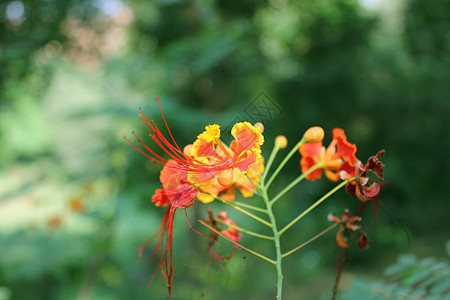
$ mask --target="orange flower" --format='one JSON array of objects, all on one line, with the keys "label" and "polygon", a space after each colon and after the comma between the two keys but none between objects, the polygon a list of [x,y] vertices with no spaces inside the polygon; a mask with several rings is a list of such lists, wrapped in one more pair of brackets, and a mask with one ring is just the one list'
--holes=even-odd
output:
[{"label": "orange flower", "polygon": [[333,131],[333,139],[327,149],[323,146],[321,141],[312,143],[306,143],[301,145],[299,149],[302,156],[301,162],[302,172],[303,173],[307,172],[313,166],[320,162],[323,164],[321,168],[314,171],[310,174],[306,176],[307,179],[314,180],[321,178],[323,169],[328,179],[334,181],[338,181],[340,178],[339,171],[345,171],[349,174],[355,174],[355,164],[358,160],[355,155],[357,150],[356,145],[349,143],[347,140],[344,130],[336,127]]},{"label": "orange flower", "polygon": [[[145,151],[136,146],[125,137],[123,138],[137,150],[151,160],[164,166],[160,174],[161,187],[157,189],[152,197],[152,201],[157,206],[168,206],[156,236],[156,245],[153,251],[153,256],[158,258],[157,267],[160,271],[169,289],[169,297],[172,293],[173,268],[172,255],[173,229],[174,216],[178,208],[186,209],[194,203],[196,196],[204,202],[209,202],[199,192],[199,188],[203,187],[208,193],[216,194],[229,187],[234,181],[238,182],[240,173],[246,173],[253,165],[262,160],[259,146],[263,144],[264,139],[260,131],[248,122],[238,123],[233,126],[231,133],[235,139],[228,149],[220,140],[220,129],[219,125],[206,126],[205,131],[199,135],[193,145],[189,145],[182,151],[176,142],[168,126],[158,98],[156,97],[165,126],[170,137],[170,141],[163,135],[153,120],[148,120],[142,110],[140,117],[150,131],[149,135],[156,145],[164,151],[170,158],[166,159],[145,144],[139,136],[133,132],[139,143],[144,147]],[[242,188],[249,187],[241,182]]]},{"label": "orange flower", "polygon": [[[201,179],[194,182],[197,184],[201,184],[206,183],[213,178],[218,169],[223,169],[223,166],[212,166],[203,160],[198,160],[191,156],[184,153],[177,144],[169,128],[164,115],[158,98],[156,98],[165,125],[171,141],[168,140],[162,133],[153,120],[149,120],[141,109],[140,119],[144,122],[150,132],[149,136],[154,141],[158,148],[162,149],[171,159],[166,159],[157,153],[146,144],[143,141],[134,131],[132,133],[136,138],[140,144],[144,147],[146,152],[135,145],[125,137],[123,138],[138,151],[152,161],[172,170],[167,172],[171,174],[177,173],[184,174],[188,173],[197,178]],[[206,134],[202,135],[208,140],[213,137],[217,130],[214,126],[219,126],[213,124]]]},{"label": "orange flower", "polygon": [[[195,174],[199,174],[210,171],[207,165],[194,159],[190,156],[183,153],[176,142],[168,126],[158,98],[156,98],[165,125],[170,137],[170,141],[166,139],[153,120],[149,121],[142,111],[140,117],[150,131],[149,135],[158,147],[162,149],[171,159],[165,159],[144,143],[140,137],[133,132],[133,134],[146,151],[142,150],[136,146],[125,137],[123,138],[137,150],[152,161],[164,166],[160,174],[161,187],[157,189],[152,197],[152,201],[157,206],[165,206],[169,205],[164,215],[158,231],[154,237],[156,238],[156,245],[153,251],[152,259],[156,256],[158,259],[156,271],[159,269],[168,287],[169,293],[169,298],[172,293],[173,267],[172,256],[173,228],[174,216],[178,208],[186,208],[191,206],[194,202],[198,189],[187,180],[187,172]],[[141,253],[143,246],[141,246]]]},{"label": "orange flower", "polygon": [[[264,170],[263,157],[261,156],[255,164],[251,165],[245,176],[237,167],[233,171],[233,181],[232,185],[228,186],[224,186],[220,184],[216,178],[212,179],[208,184],[199,186],[200,193],[196,196],[198,200],[204,203],[208,203],[214,201],[214,196],[219,195],[224,199],[230,201],[234,200],[235,196],[235,188],[239,189],[241,193],[244,197],[251,197],[256,189],[253,182],[258,183],[261,181],[259,176]],[[250,176],[249,180],[246,175]]]},{"label": "orange flower", "polygon": [[175,160],[169,160],[161,171],[160,174],[160,180],[162,184],[162,187],[156,190],[152,198],[152,202],[154,202],[156,206],[165,206],[170,204],[178,208],[188,208],[194,203],[195,197],[198,193],[198,191],[187,179],[186,172],[180,171]]},{"label": "orange flower", "polygon": [[[192,146],[187,147],[189,153],[197,163],[209,166],[209,172],[200,173],[188,171],[188,180],[201,188],[210,184],[213,179],[217,181],[212,183],[216,191],[222,191],[237,181],[236,176],[247,174],[252,166],[260,162],[262,157],[260,147],[263,143],[264,139],[260,131],[248,122],[241,122],[234,125],[231,131],[232,135],[235,139],[231,142],[230,147],[225,146],[220,139],[220,127],[217,125],[206,126],[205,131],[197,137],[197,139]],[[213,187],[208,187],[205,189],[210,189]]]}]

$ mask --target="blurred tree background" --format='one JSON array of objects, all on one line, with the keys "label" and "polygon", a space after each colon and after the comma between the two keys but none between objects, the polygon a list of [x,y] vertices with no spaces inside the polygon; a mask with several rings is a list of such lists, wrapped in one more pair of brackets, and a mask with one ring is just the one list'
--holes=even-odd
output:
[{"label": "blurred tree background", "polygon": [[[450,179],[449,138],[450,94],[450,2],[445,0],[248,0],[238,1],[216,0],[4,0],[0,5],[0,299],[165,299],[167,291],[159,274],[152,286],[148,285],[154,266],[136,262],[139,247],[146,238],[156,232],[164,210],[153,206],[149,199],[158,185],[160,165],[152,164],[121,139],[135,129],[143,135],[147,131],[137,117],[139,106],[158,123],[162,122],[154,97],[159,96],[171,129],[180,145],[192,143],[205,125],[216,123],[227,129],[237,120],[262,121],[266,127],[263,153],[267,158],[275,135],[285,134],[292,146],[309,126],[319,125],[325,128],[328,140],[333,127],[345,128],[350,141],[358,145],[358,157],[363,161],[381,149],[386,149],[386,185],[380,197],[387,212],[410,233],[410,247],[405,232],[381,209],[377,221],[369,213],[363,220],[371,242],[370,249],[360,252],[352,248],[341,281],[341,290],[350,290],[355,279],[379,278],[384,268],[393,263],[400,253],[410,252],[420,256],[443,255],[450,228],[448,186]],[[205,299],[274,299],[274,269],[240,250],[223,270],[212,267],[208,277],[207,240],[188,229],[183,213],[178,213],[174,235],[175,293],[179,299],[197,299],[205,292]],[[331,233],[286,260],[285,299],[330,299],[336,273],[335,235]],[[286,235],[285,246],[294,246],[318,233],[328,225],[326,213],[356,207],[356,201],[342,191]],[[331,183],[324,179],[316,183],[302,183],[286,196],[276,213],[285,223],[331,187]],[[298,154],[291,161],[279,183],[299,175]],[[205,217],[204,207],[196,205],[188,211],[192,220]],[[267,245],[246,236],[242,243],[256,249]],[[232,216],[240,225],[248,220],[233,211]]]}]

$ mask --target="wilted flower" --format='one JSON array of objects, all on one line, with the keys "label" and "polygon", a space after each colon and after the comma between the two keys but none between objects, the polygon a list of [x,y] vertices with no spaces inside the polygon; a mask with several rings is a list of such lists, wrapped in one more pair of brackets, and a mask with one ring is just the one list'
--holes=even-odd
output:
[{"label": "wilted flower", "polygon": [[374,156],[370,157],[365,165],[363,167],[361,162],[359,161],[355,164],[355,168],[354,175],[350,175],[345,171],[341,171],[341,177],[344,181],[352,178],[355,178],[347,184],[346,189],[348,193],[356,197],[360,200],[364,202],[375,199],[375,197],[379,194],[380,190],[380,184],[368,176],[368,172],[370,171],[374,174],[380,179],[384,178],[383,170],[385,165],[378,159],[382,158],[385,153],[385,150],[381,150]]},{"label": "wilted flower", "polygon": [[[225,210],[220,211],[215,218],[211,209],[207,208],[209,219],[202,221],[206,224],[210,226],[210,239],[209,248],[211,257],[216,259],[217,261],[221,262],[226,259],[227,260],[231,259],[234,253],[238,247],[236,245],[232,247],[233,251],[227,256],[222,255],[218,249],[214,245],[218,240],[219,234],[228,239],[238,245],[243,235],[236,229],[231,227],[235,227],[238,225],[230,218]],[[224,229],[220,229],[219,225],[220,226],[228,226]]]},{"label": "wilted flower", "polygon": [[366,248],[369,246],[369,241],[366,235],[356,223],[362,219],[358,216],[352,216],[347,208],[341,218],[336,217],[334,214],[330,213],[328,216],[328,220],[340,224],[340,228],[336,238],[338,246],[342,248],[348,248],[348,245],[346,239],[343,235],[346,230],[357,231],[359,232],[359,239],[358,243],[359,249]]}]

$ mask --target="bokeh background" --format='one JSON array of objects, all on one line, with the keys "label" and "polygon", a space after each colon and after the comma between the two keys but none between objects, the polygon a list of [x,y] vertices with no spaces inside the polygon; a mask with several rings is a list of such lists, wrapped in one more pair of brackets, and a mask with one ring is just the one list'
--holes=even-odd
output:
[{"label": "bokeh background", "polygon": [[[179,145],[191,144],[205,125],[216,123],[227,129],[237,120],[262,121],[266,127],[263,154],[268,158],[275,135],[285,134],[292,146],[309,126],[320,125],[326,130],[328,143],[333,127],[345,128],[350,141],[358,145],[358,157],[363,161],[381,149],[386,149],[385,164],[386,185],[379,198],[388,213],[378,209],[378,219],[367,209],[363,225],[371,241],[370,249],[361,252],[351,246],[339,289],[350,290],[355,279],[374,279],[383,277],[383,269],[394,262],[400,253],[413,253],[418,256],[445,256],[444,243],[449,238],[450,126],[450,2],[442,0],[245,0],[239,1],[217,0],[2,0],[0,4],[0,299],[165,299],[168,293],[159,274],[152,285],[147,285],[155,266],[146,264],[147,256],[138,264],[138,248],[145,239],[157,231],[164,209],[151,205],[150,197],[158,186],[159,165],[151,163],[122,139],[134,130],[145,136],[146,128],[138,118],[139,106],[158,123],[162,122],[154,97],[159,96],[167,119]],[[175,295],[182,299],[219,299],[274,299],[275,270],[264,262],[239,250],[226,267],[212,265],[208,274],[207,240],[189,230],[182,212],[176,216],[174,235]],[[329,234],[285,260],[285,299],[330,299],[335,278],[337,249],[334,232]],[[287,233],[283,240],[286,250],[308,239],[328,226],[327,213],[357,207],[357,201],[341,191]],[[281,200],[275,211],[280,223],[286,223],[334,185],[325,179],[312,183],[302,183]],[[299,155],[295,155],[274,186],[273,193],[299,174]],[[197,230],[202,230],[196,220],[205,217],[204,205],[196,204],[187,211]],[[242,244],[270,253],[272,244],[246,237]],[[258,231],[265,230],[237,212],[229,212],[238,223]],[[215,211],[224,207],[214,204]]]}]

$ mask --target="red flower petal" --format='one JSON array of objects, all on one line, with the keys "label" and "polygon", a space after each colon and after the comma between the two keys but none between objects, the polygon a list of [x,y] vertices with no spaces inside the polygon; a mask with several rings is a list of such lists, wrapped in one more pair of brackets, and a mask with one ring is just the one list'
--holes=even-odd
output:
[{"label": "red flower petal", "polygon": [[333,128],[333,140],[331,144],[330,145],[334,142],[336,143],[336,149],[337,147],[336,153],[335,155],[341,158],[345,161],[350,163],[353,167],[358,160],[356,157],[356,153],[357,149],[356,145],[348,142],[344,130],[339,128],[335,128],[334,130]]},{"label": "red flower petal", "polygon": [[171,203],[169,199],[163,190],[164,189],[157,189],[152,197],[152,199],[151,201],[155,203],[156,206],[166,206]]}]

